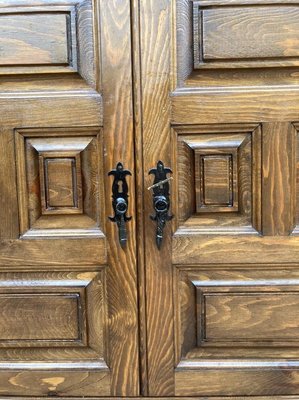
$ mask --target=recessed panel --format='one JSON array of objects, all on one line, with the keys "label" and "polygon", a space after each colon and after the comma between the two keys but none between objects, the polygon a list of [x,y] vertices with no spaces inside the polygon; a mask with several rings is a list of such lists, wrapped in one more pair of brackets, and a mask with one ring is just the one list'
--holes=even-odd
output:
[{"label": "recessed panel", "polygon": [[[34,359],[36,354],[41,354],[43,345],[46,349],[52,348],[52,360],[55,360],[55,354],[63,348],[77,347],[77,357],[73,351],[72,357],[78,358],[80,351],[82,359],[90,356],[91,347],[98,352],[99,357],[103,358],[104,350],[105,296],[104,290],[105,284],[105,276],[103,272],[61,272],[54,273],[30,272],[0,273],[0,305],[2,312],[0,324],[0,353],[9,348],[29,348],[31,352],[29,359]],[[60,355],[62,360],[70,357],[73,350],[69,349],[69,354]]]},{"label": "recessed panel", "polygon": [[180,222],[179,231],[194,229],[198,232],[211,230],[214,234],[219,229],[228,231],[232,229],[250,233],[260,229],[260,193],[261,189],[260,182],[261,173],[259,149],[261,132],[259,126],[242,124],[236,125],[221,125],[185,126],[176,128],[177,138],[177,180],[178,184],[176,188],[178,197],[177,214]]},{"label": "recessed panel", "polygon": [[[270,370],[275,382],[280,377],[283,371],[288,369],[291,374],[298,373],[299,341],[299,269],[282,265],[261,268],[252,264],[239,268],[232,268],[228,261],[227,265],[206,268],[201,266],[189,267],[177,266],[175,277],[175,305],[176,363],[175,376],[176,394],[188,396],[221,395],[242,395],[246,393],[259,394],[272,393],[273,385],[269,378]],[[243,377],[253,381],[247,386],[239,383],[238,378]],[[265,384],[255,386],[256,379]]]},{"label": "recessed panel", "polygon": [[234,211],[238,211],[238,170],[237,165],[238,157],[236,149],[222,149],[215,146],[215,149],[195,149],[195,165],[196,193],[196,208],[197,212],[211,212]]},{"label": "recessed panel", "polygon": [[98,25],[98,16],[94,8],[92,1],[88,0],[50,0],[32,1],[28,0],[13,4],[8,2],[0,2],[0,74],[6,75],[27,74],[51,74],[64,73],[81,76],[82,80],[79,85],[85,82],[94,88],[96,80],[95,73],[98,61],[94,51],[96,43],[93,24]]},{"label": "recessed panel", "polygon": [[213,292],[206,291],[202,296],[205,304],[204,309],[205,313],[204,322],[204,335],[203,340],[208,342],[227,341],[245,342],[253,341],[286,340],[290,339],[299,340],[299,325],[298,321],[299,315],[298,309],[299,305],[299,292],[295,293],[274,293],[258,287],[258,292],[248,293],[240,288],[236,288],[229,293]]},{"label": "recessed panel", "polygon": [[241,0],[228,7],[223,1],[206,2],[194,1],[194,36],[195,68],[210,68],[255,67],[299,65],[298,33],[299,27],[299,9],[297,5],[276,4],[270,5],[260,3],[251,5]]},{"label": "recessed panel", "polygon": [[101,209],[101,203],[103,199],[102,186],[102,147],[100,133],[96,128],[76,129],[66,129],[28,130],[16,132],[16,150],[19,192],[20,224],[22,233],[31,237],[45,236],[48,232],[52,235],[61,236],[64,232],[73,236],[85,234],[89,236],[94,234],[98,237],[103,235],[100,229]]},{"label": "recessed panel", "polygon": [[80,293],[62,293],[58,294],[40,293],[25,293],[21,294],[0,294],[0,306],[2,313],[0,324],[0,342],[9,340],[12,341],[36,340],[49,341],[73,341],[82,340],[81,335],[82,325],[82,305],[80,299]]},{"label": "recessed panel", "polygon": [[71,159],[55,159],[47,158],[45,161],[45,175],[47,179],[47,193],[46,200],[47,208],[70,207],[76,207],[77,201],[76,197],[77,193],[76,186],[76,163],[75,158]]},{"label": "recessed panel", "polygon": [[51,157],[51,155],[46,153],[43,157],[42,153],[39,158],[40,162],[41,193],[42,211],[43,214],[72,213],[77,213],[82,214],[82,175],[80,157],[75,155],[72,157]]},{"label": "recessed panel", "polygon": [[203,194],[202,199],[202,204],[206,206],[216,206],[214,205],[232,206],[232,158],[230,155],[224,156],[216,156],[200,156],[200,163],[202,174],[202,181],[201,185]]},{"label": "recessed panel", "polygon": [[60,395],[92,395],[96,393],[110,396],[110,371],[107,365],[107,343],[105,326],[107,325],[105,284],[105,268],[98,268],[98,271],[73,272],[60,270],[59,272],[0,272],[0,305],[1,309],[0,330],[0,371],[1,393],[9,395],[35,395],[39,396]]},{"label": "recessed panel", "polygon": [[69,60],[69,48],[68,39],[70,28],[70,22],[68,13],[49,13],[25,13],[4,15],[0,13],[0,66],[17,65],[47,65],[68,64]]}]

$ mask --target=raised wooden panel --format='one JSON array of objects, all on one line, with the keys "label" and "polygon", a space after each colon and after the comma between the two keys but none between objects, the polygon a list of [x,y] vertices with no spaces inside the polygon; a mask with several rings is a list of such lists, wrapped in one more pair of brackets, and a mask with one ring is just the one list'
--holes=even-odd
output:
[{"label": "raised wooden panel", "polygon": [[67,129],[25,130],[19,130],[15,132],[19,198],[19,207],[21,232],[24,237],[43,235],[47,232],[53,236],[61,236],[64,230],[73,230],[73,236],[85,234],[89,235],[102,236],[101,230],[103,214],[103,207],[101,203],[103,194],[102,151],[102,139],[99,128],[90,128]]},{"label": "raised wooden panel", "polygon": [[0,306],[2,310],[2,317],[0,323],[0,342],[7,341],[24,341],[33,340],[44,341],[53,341],[55,343],[63,341],[69,341],[76,345],[76,341],[82,341],[81,334],[82,328],[82,303],[80,299],[80,293],[33,293],[24,293],[0,294]]},{"label": "raised wooden panel", "polygon": [[82,186],[81,163],[80,157],[78,154],[71,157],[71,153],[68,158],[51,155],[51,153],[44,153],[39,156],[40,164],[40,169],[39,173],[41,182],[41,192],[42,214],[71,213],[77,213],[82,214]]},{"label": "raised wooden panel", "polygon": [[211,212],[234,211],[238,211],[238,154],[236,149],[231,149],[231,153],[227,150],[218,149],[195,150],[195,170],[196,192],[196,212]]},{"label": "raised wooden panel", "polygon": [[190,126],[176,127],[177,142],[174,152],[177,158],[176,172],[177,176],[175,189],[177,194],[177,213],[179,220],[179,229],[195,230],[205,232],[217,227],[223,230],[229,230],[253,232],[260,230],[260,194],[261,188],[260,184],[261,172],[259,147],[261,143],[260,128],[256,125],[240,125],[198,126]]},{"label": "raised wooden panel", "polygon": [[[195,68],[219,68],[281,66],[299,65],[298,34],[299,25],[298,20],[299,10],[297,5],[276,4],[275,6],[264,4],[249,5],[242,1],[229,7],[223,1],[215,1],[212,8],[199,1],[194,1],[194,48]],[[276,30],[278,25],[280,29]]]},{"label": "raised wooden panel", "polygon": [[[274,376],[279,376],[283,364],[295,373],[298,368],[298,363],[292,364],[292,360],[299,357],[299,329],[298,314],[299,292],[299,271],[282,266],[278,268],[230,268],[226,265],[222,268],[213,268],[205,269],[204,267],[190,268],[177,267],[174,285],[175,294],[176,326],[176,395],[194,395],[245,395],[244,385],[240,385],[232,378],[229,388],[224,381],[234,373],[247,376],[249,380],[258,372],[265,382],[264,386],[253,389],[256,395],[271,393],[272,384],[266,380],[268,371],[272,370]],[[213,379],[217,371],[220,379]],[[183,377],[190,381],[189,387]]]},{"label": "raised wooden panel", "polygon": [[12,0],[10,4],[4,3],[0,5],[0,74],[11,75],[20,74],[78,73],[91,86],[96,87],[96,77],[99,60],[96,59],[95,42],[93,27],[95,10],[91,0],[67,0],[62,3],[60,0],[54,0],[50,3],[46,0],[42,0],[37,3],[35,1],[18,4],[16,0]]},{"label": "raised wooden panel", "polygon": [[[251,341],[264,341],[283,340],[293,339],[298,341],[299,335],[299,326],[297,323],[297,318],[299,299],[299,292],[295,293],[273,293],[267,288],[263,288],[252,293],[245,291],[240,288],[235,288],[236,292],[232,291],[225,293],[215,290],[203,292],[201,301],[203,301],[205,314],[204,320],[204,334],[201,339],[207,342],[217,343],[222,341],[231,342],[247,343]],[[246,325],[243,323],[246,318]]]},{"label": "raised wooden panel", "polygon": [[[68,38],[70,31],[69,15],[66,13],[56,13],[52,12],[44,13],[29,13],[2,14],[0,9],[0,66],[9,65],[44,65],[69,64],[69,51],[71,56],[71,49],[69,49]],[[51,31],[46,28],[51,20]]]},{"label": "raised wooden panel", "polygon": [[[91,348],[97,351],[98,357],[104,359],[106,353],[105,336],[105,314],[106,310],[105,277],[104,269],[99,272],[30,272],[0,273],[0,303],[2,311],[2,317],[0,324],[0,354],[4,354],[6,348],[12,347],[21,348],[31,348],[32,360],[36,359],[34,353],[41,353],[35,349],[45,346],[45,354],[52,349],[53,353],[63,351],[58,349],[65,347],[80,348],[79,352],[83,358],[87,358]],[[70,353],[74,352],[70,349]]]},{"label": "raised wooden panel", "polygon": [[52,393],[79,395],[99,393],[106,396],[110,394],[110,372],[107,365],[108,359],[106,328],[107,323],[106,284],[106,278],[105,267],[96,271],[88,272],[45,272],[0,272],[0,303],[2,316],[0,323],[0,368],[1,394],[18,395],[16,394],[45,395]]}]

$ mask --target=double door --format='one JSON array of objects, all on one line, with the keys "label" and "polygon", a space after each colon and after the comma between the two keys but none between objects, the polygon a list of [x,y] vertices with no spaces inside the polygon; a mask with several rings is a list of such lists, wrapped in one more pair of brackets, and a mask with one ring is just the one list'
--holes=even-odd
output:
[{"label": "double door", "polygon": [[141,397],[226,397],[262,396],[278,398],[299,396],[299,240],[298,236],[299,88],[298,5],[293,0],[111,0],[2,0],[0,6],[0,306],[0,397]]}]

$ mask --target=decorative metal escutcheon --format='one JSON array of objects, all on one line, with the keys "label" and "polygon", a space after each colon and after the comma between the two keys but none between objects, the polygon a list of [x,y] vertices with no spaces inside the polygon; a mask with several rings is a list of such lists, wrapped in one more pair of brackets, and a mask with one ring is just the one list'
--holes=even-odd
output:
[{"label": "decorative metal escutcheon", "polygon": [[112,204],[114,212],[114,216],[109,218],[111,221],[116,223],[118,227],[119,239],[120,244],[123,249],[127,241],[127,237],[126,222],[131,220],[133,218],[126,215],[128,208],[128,185],[126,180],[126,176],[132,175],[130,171],[124,169],[123,164],[119,162],[116,167],[116,169],[112,170],[108,173],[108,176],[114,176],[114,180],[112,186]]},{"label": "decorative metal escutcheon", "polygon": [[156,243],[159,250],[160,250],[163,240],[163,233],[166,222],[171,220],[173,217],[173,215],[169,215],[170,204],[169,181],[173,179],[172,177],[167,177],[167,173],[168,174],[172,173],[171,169],[164,166],[163,161],[158,161],[157,167],[150,170],[149,173],[155,176],[154,180],[153,185],[148,188],[148,190],[153,190],[153,206],[156,214],[149,217],[153,220],[157,222],[156,237]]}]

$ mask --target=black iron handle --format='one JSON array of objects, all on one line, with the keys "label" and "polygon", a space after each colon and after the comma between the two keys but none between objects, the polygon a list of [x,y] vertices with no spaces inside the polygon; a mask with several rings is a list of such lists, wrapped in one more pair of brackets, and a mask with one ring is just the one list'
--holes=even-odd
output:
[{"label": "black iron handle", "polygon": [[122,248],[125,247],[127,240],[127,235],[126,222],[130,221],[133,217],[128,217],[126,214],[128,210],[128,185],[126,179],[126,175],[132,175],[130,171],[124,169],[123,164],[119,162],[116,167],[116,169],[112,170],[107,174],[110,176],[114,176],[114,180],[112,186],[112,204],[114,212],[114,216],[109,218],[111,221],[116,223],[118,227],[119,241]]},{"label": "black iron handle", "polygon": [[166,222],[171,220],[173,217],[173,215],[169,215],[170,203],[170,192],[169,181],[174,178],[170,177],[166,175],[172,173],[171,169],[164,166],[163,162],[159,161],[156,168],[151,169],[148,173],[155,176],[154,180],[153,185],[148,188],[148,190],[153,190],[153,206],[155,211],[155,215],[149,216],[152,220],[157,222],[156,235],[156,243],[159,250],[160,250],[163,240],[163,233]]}]

